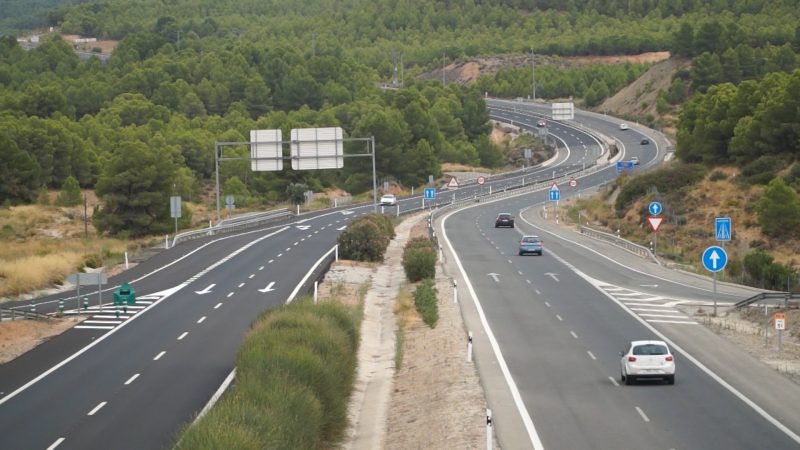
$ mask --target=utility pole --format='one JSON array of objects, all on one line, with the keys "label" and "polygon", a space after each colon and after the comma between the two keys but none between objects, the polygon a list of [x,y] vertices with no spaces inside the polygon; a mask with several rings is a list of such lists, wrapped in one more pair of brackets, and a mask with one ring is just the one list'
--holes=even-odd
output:
[{"label": "utility pole", "polygon": [[535,103],[536,99],[536,90],[535,69],[535,61],[533,48],[531,48],[531,53],[532,75],[532,95],[533,97],[532,99]]}]

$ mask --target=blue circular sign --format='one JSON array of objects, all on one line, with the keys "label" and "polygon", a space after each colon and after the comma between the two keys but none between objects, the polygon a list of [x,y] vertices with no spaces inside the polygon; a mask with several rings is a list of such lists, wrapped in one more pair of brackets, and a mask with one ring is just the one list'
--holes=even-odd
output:
[{"label": "blue circular sign", "polygon": [[702,262],[705,269],[711,272],[718,272],[724,269],[727,263],[727,254],[723,248],[718,246],[710,246],[702,253]]},{"label": "blue circular sign", "polygon": [[660,202],[653,201],[652,203],[651,201],[648,207],[648,210],[651,215],[659,215],[661,214],[663,210],[662,206]]}]

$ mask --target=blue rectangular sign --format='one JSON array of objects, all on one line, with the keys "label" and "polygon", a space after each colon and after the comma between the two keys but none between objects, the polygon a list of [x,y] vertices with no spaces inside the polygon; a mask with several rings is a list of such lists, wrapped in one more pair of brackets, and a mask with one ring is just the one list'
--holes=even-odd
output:
[{"label": "blue rectangular sign", "polygon": [[549,200],[552,201],[559,201],[560,199],[560,191],[556,189],[551,189],[549,192]]},{"label": "blue rectangular sign", "polygon": [[434,200],[436,196],[436,192],[435,188],[425,188],[424,191],[424,199],[429,200]]},{"label": "blue rectangular sign", "polygon": [[732,232],[731,218],[727,217],[717,217],[715,221],[715,232],[717,241],[730,241]]}]

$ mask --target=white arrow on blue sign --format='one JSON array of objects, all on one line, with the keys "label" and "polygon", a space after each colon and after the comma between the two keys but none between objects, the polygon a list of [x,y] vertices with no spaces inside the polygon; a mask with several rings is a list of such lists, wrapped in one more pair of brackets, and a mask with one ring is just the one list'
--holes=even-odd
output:
[{"label": "white arrow on blue sign", "polygon": [[662,206],[660,202],[659,202],[654,201],[649,203],[648,210],[650,214],[651,215],[656,216],[661,214],[663,210]]},{"label": "white arrow on blue sign", "polygon": [[727,263],[727,254],[724,249],[718,246],[710,246],[702,253],[702,262],[706,270],[713,272],[718,272],[724,269]]},{"label": "white arrow on blue sign", "polygon": [[436,196],[436,192],[435,188],[425,188],[424,191],[424,199],[429,200],[434,200]]},{"label": "white arrow on blue sign", "polygon": [[556,188],[549,190],[549,200],[552,201],[559,201],[560,199],[560,190]]},{"label": "white arrow on blue sign", "polygon": [[717,241],[731,241],[731,218],[727,217],[717,217],[715,221],[715,232]]}]

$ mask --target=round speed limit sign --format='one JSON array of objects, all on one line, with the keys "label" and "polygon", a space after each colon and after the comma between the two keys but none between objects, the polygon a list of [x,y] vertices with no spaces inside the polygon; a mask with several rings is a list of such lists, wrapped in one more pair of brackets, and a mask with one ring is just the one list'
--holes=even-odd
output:
[{"label": "round speed limit sign", "polygon": [[479,176],[477,179],[477,183],[480,185],[483,185],[485,182],[485,178],[483,176]]},{"label": "round speed limit sign", "polygon": [[575,179],[570,179],[569,182],[569,186],[572,187],[576,187],[578,185],[578,181]]}]

